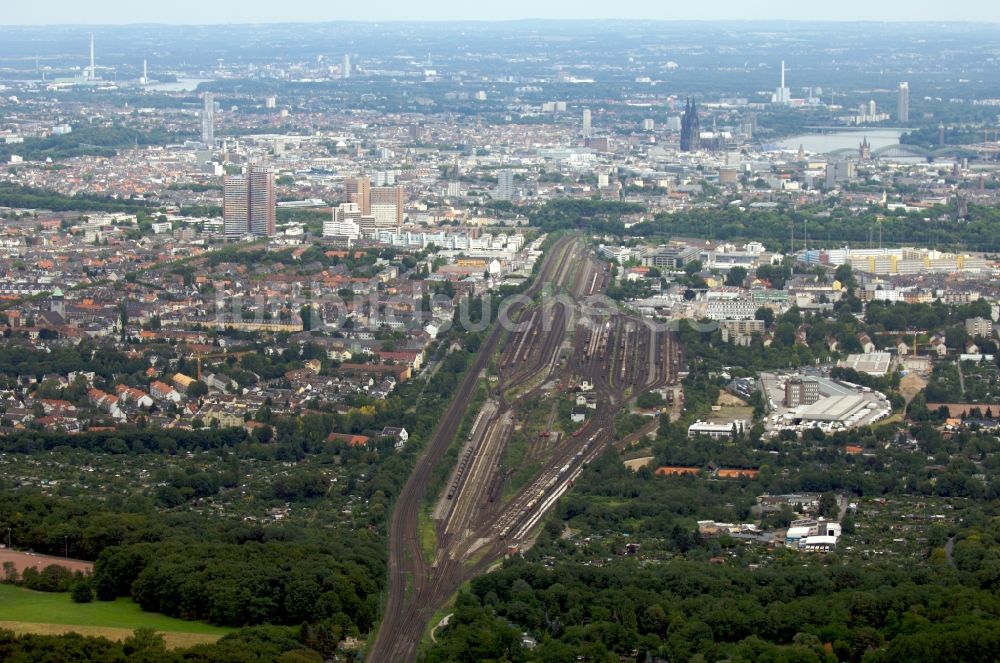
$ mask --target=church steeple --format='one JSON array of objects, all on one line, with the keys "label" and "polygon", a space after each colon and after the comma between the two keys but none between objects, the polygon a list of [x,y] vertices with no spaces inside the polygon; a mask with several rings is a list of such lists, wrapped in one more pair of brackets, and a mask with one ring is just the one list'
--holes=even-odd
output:
[{"label": "church steeple", "polygon": [[866,135],[859,147],[859,160],[863,162],[871,160],[871,147]]},{"label": "church steeple", "polygon": [[682,118],[681,124],[680,151],[697,151],[700,147],[700,123],[695,102],[688,98]]}]

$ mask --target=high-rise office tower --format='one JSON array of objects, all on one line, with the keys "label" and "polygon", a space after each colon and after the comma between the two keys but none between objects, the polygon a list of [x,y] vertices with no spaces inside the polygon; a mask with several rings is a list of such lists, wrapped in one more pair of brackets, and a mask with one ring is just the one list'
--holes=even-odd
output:
[{"label": "high-rise office tower", "polygon": [[497,172],[497,185],[495,199],[502,201],[509,201],[513,199],[514,195],[514,174],[512,170],[504,169]]},{"label": "high-rise office tower", "polygon": [[238,238],[247,234],[249,226],[249,179],[244,175],[225,176],[224,183],[224,203],[223,207],[224,233],[227,238]]},{"label": "high-rise office tower", "polygon": [[365,176],[357,176],[359,177],[347,178],[345,182],[345,196],[348,202],[356,203],[359,207],[362,215],[371,215],[371,182],[369,178]]},{"label": "high-rise office tower", "polygon": [[275,232],[276,210],[276,200],[274,176],[273,170],[265,166],[253,166],[250,170],[250,213],[249,226],[251,234],[258,236],[273,236]]},{"label": "high-rise office tower", "polygon": [[681,118],[680,150],[685,152],[690,151],[696,151],[700,149],[700,141],[701,137],[700,126],[700,121],[695,103],[689,99],[686,103],[685,110]]},{"label": "high-rise office tower", "polygon": [[592,117],[590,109],[584,109],[582,119],[583,124],[582,129],[582,134],[583,138],[588,139],[592,137]]},{"label": "high-rise office tower", "polygon": [[902,123],[907,123],[909,120],[909,89],[908,82],[902,82],[899,84],[898,97],[898,121]]},{"label": "high-rise office tower", "polygon": [[269,237],[275,235],[276,202],[273,171],[268,166],[251,166],[245,174],[226,177],[224,183],[224,231],[227,238],[238,238],[248,234],[260,237]]},{"label": "high-rise office tower", "polygon": [[214,95],[209,92],[205,92],[203,102],[203,109],[201,117],[201,138],[202,142],[210,147],[214,145]]},{"label": "high-rise office tower", "polygon": [[372,187],[371,192],[371,216],[375,216],[375,223],[378,228],[397,228],[402,226],[404,207],[402,186],[387,186],[385,187]]},{"label": "high-rise office tower", "polygon": [[351,62],[349,54],[344,54],[343,58],[342,67],[342,78],[349,78],[351,73]]}]

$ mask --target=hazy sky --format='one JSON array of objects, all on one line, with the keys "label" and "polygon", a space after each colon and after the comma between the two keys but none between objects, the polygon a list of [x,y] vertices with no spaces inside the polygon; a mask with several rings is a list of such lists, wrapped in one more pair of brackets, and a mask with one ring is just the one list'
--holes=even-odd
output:
[{"label": "hazy sky", "polygon": [[388,0],[361,2],[346,0],[145,0],[41,0],[36,3],[14,0],[7,3],[0,17],[0,24],[114,24],[146,22],[197,24],[351,20],[497,20],[535,18],[605,18],[681,20],[717,20],[788,19],[793,20],[970,21],[1000,22],[1000,2],[995,0],[838,0],[831,2],[800,0],[715,0],[708,2],[697,0],[632,0],[625,2],[605,0]]}]

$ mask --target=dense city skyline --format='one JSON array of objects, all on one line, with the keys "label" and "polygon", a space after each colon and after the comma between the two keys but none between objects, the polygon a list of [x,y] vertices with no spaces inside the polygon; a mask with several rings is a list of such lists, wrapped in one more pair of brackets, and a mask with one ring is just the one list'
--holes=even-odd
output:
[{"label": "dense city skyline", "polygon": [[[195,24],[0,25],[0,661],[114,661],[124,663],[349,663],[770,661],[876,663],[994,661],[1000,642],[1000,44],[1000,11],[979,2],[808,6],[724,2],[690,7],[580,3],[342,7],[240,3],[124,6],[120,1],[95,7],[16,7],[4,19],[101,22],[168,20]],[[575,20],[467,21],[568,15]]]}]

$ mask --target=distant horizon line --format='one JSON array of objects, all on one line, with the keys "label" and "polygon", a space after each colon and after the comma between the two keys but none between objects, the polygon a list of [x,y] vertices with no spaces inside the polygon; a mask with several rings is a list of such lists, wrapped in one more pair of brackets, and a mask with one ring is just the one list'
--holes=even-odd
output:
[{"label": "distant horizon line", "polygon": [[7,23],[0,25],[0,30],[18,28],[43,28],[158,27],[195,27],[240,26],[354,24],[372,25],[389,24],[492,24],[537,23],[557,23],[576,24],[600,22],[606,24],[619,24],[642,23],[722,25],[729,24],[752,24],[767,25],[786,24],[809,25],[819,24],[850,25],[927,25],[990,26],[1000,24],[1000,18],[993,20],[951,19],[857,19],[853,20],[816,18],[806,19],[775,18],[711,19],[621,18],[560,18],[526,17],[522,18],[437,19],[431,18],[412,19],[407,18],[375,20],[365,19],[294,20],[235,22],[184,22],[142,21],[115,23],[111,22],[21,23]]}]

